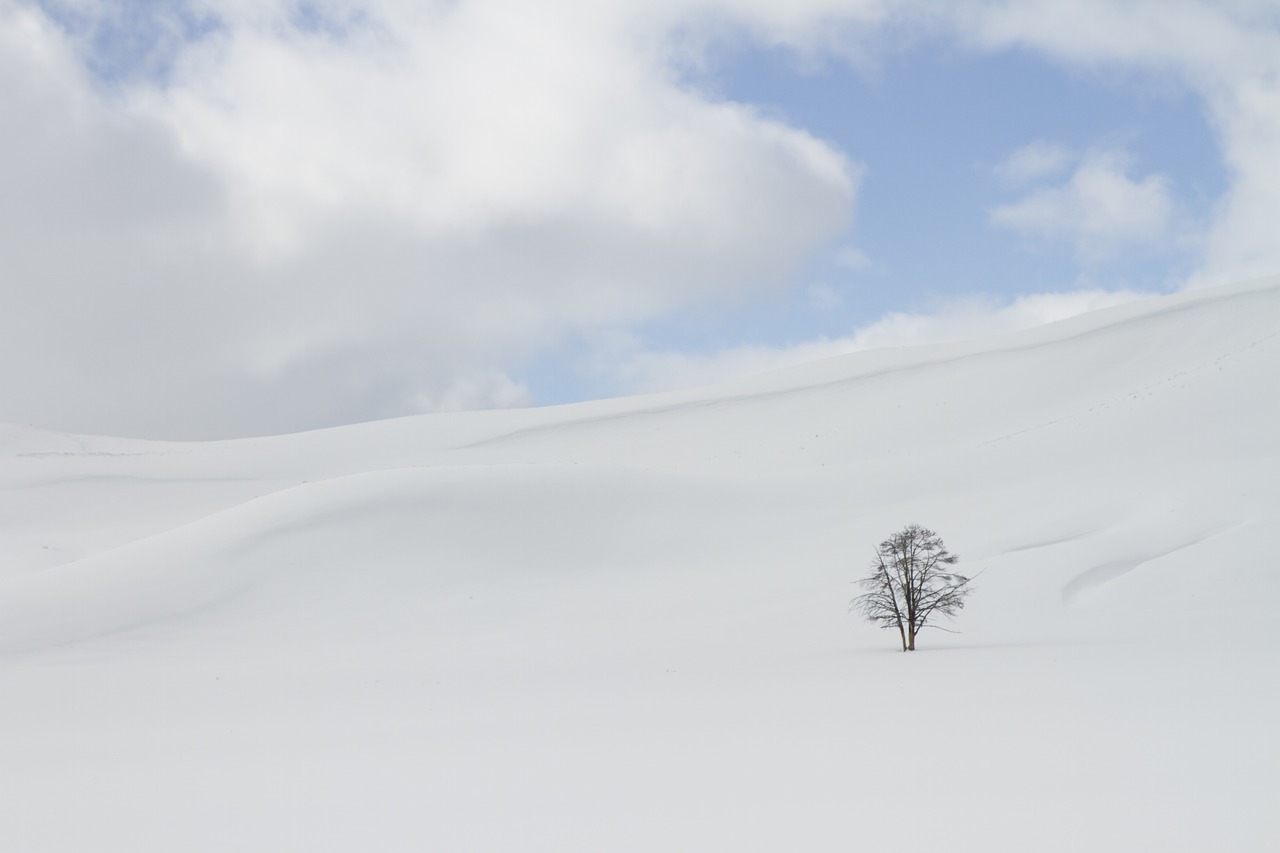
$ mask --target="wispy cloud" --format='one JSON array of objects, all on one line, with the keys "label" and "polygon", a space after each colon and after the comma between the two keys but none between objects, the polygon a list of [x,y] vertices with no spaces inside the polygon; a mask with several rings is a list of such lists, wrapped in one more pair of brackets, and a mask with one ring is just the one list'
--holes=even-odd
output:
[{"label": "wispy cloud", "polygon": [[825,312],[833,310],[843,305],[845,301],[844,296],[835,288],[826,282],[817,282],[810,285],[807,290],[807,303],[814,311]]},{"label": "wispy cloud", "polygon": [[1095,151],[1086,156],[1062,185],[1036,188],[1019,201],[992,209],[990,219],[993,224],[1036,237],[1068,240],[1085,259],[1109,254],[1126,245],[1152,242],[1166,235],[1172,217],[1173,205],[1168,177],[1156,174],[1135,179],[1129,176],[1130,164],[1127,157],[1119,151]]},{"label": "wispy cloud", "polygon": [[994,168],[995,173],[1002,181],[1015,186],[1022,185],[1058,175],[1070,166],[1075,158],[1070,149],[1063,145],[1037,140],[1015,151]]},{"label": "wispy cloud", "polygon": [[894,312],[843,337],[823,338],[780,346],[739,346],[702,354],[673,351],[646,351],[635,341],[631,352],[618,361],[617,378],[629,391],[648,392],[700,386],[817,360],[866,350],[945,343],[991,337],[1040,326],[1099,309],[1131,302],[1151,295],[1128,291],[1089,290],[1021,296],[1007,303],[979,296],[951,301],[928,313]]}]

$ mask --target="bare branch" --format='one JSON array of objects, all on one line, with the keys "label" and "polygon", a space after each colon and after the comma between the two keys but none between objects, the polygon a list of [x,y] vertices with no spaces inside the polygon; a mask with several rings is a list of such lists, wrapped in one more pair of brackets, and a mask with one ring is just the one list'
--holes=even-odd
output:
[{"label": "bare branch", "polygon": [[869,575],[858,582],[866,592],[850,601],[850,610],[860,612],[867,620],[884,628],[897,628],[902,638],[903,650],[913,650],[916,635],[926,627],[940,627],[929,623],[935,614],[951,618],[964,607],[972,579],[951,570],[959,561],[958,556],[949,552],[942,540],[934,531],[912,524],[880,543]]}]

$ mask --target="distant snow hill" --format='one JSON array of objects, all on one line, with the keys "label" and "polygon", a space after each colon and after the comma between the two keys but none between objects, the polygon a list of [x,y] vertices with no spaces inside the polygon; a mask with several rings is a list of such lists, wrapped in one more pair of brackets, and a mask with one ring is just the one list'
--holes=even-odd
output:
[{"label": "distant snow hill", "polygon": [[[698,390],[541,409],[421,416],[272,438],[204,443],[143,442],[0,427],[0,792],[0,850],[610,851],[619,850],[1272,851],[1280,847],[1280,472],[1280,278],[1132,303],[1003,338],[943,346],[863,352]],[[909,522],[934,527],[977,581],[967,609],[904,656],[893,637],[845,613],[877,542]]]}]

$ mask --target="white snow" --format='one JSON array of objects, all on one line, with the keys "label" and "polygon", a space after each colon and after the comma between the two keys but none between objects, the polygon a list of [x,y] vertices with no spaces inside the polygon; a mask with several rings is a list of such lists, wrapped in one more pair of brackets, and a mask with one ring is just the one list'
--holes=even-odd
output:
[{"label": "white snow", "polygon": [[[249,851],[1274,851],[1280,844],[1280,278],[1125,305],[993,341],[856,354],[696,391],[534,410],[426,416],[274,438],[200,444],[156,443],[0,429],[0,851]],[[926,630],[914,655],[896,652],[897,638],[845,613],[877,542],[912,521],[936,528],[978,581],[954,634]]]}]

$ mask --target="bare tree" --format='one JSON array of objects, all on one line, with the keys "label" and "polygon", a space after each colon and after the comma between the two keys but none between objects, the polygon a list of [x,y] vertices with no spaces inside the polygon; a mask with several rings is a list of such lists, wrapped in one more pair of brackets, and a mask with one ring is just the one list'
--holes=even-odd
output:
[{"label": "bare tree", "polygon": [[910,525],[879,544],[870,574],[858,583],[866,591],[851,601],[850,608],[883,628],[898,628],[904,651],[914,651],[916,636],[935,615],[954,616],[963,606],[970,589],[970,579],[951,570],[959,557],[948,552],[942,540],[934,531],[915,525]]}]

